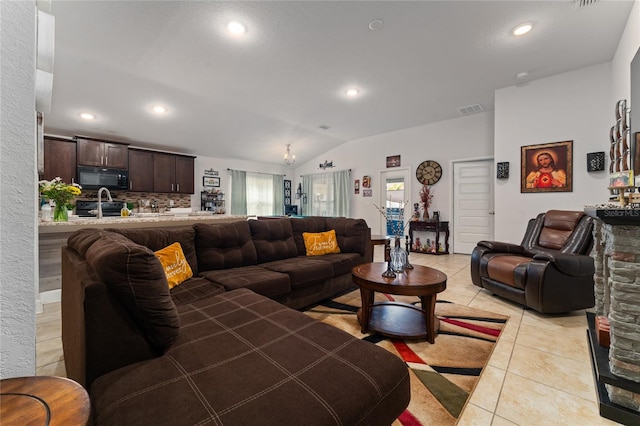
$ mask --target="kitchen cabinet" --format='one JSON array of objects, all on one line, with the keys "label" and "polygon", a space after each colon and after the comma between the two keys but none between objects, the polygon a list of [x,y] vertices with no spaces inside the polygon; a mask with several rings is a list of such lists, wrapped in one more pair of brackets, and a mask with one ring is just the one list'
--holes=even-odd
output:
[{"label": "kitchen cabinet", "polygon": [[77,138],[77,165],[100,167],[122,169],[128,169],[128,145],[124,144],[85,138]]},{"label": "kitchen cabinet", "polygon": [[76,157],[76,142],[72,140],[46,136],[44,138],[44,168],[43,179],[50,180],[59,177],[66,183],[75,183],[77,178]]},{"label": "kitchen cabinet", "polygon": [[154,192],[175,193],[181,193],[194,194],[194,157],[184,156],[165,153],[154,153],[153,168],[154,166]]},{"label": "kitchen cabinet", "polygon": [[129,149],[129,190],[139,192],[154,192],[154,153],[150,151],[139,150],[133,149]]}]

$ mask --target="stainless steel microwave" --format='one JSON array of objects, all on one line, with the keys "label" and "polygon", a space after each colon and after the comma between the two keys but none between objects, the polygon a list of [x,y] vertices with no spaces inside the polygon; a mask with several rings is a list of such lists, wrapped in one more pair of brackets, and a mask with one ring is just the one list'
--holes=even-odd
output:
[{"label": "stainless steel microwave", "polygon": [[78,166],[78,182],[82,187],[84,189],[98,189],[102,187],[117,190],[128,190],[128,170],[94,167]]}]

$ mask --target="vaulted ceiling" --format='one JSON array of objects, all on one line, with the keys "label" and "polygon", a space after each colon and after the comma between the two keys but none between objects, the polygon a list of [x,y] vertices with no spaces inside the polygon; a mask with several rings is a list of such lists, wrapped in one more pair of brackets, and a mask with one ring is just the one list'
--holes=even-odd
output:
[{"label": "vaulted ceiling", "polygon": [[[51,112],[45,115],[45,133],[64,135],[86,135],[127,142],[140,146],[222,158],[236,158],[281,164],[287,143],[302,163],[347,141],[461,116],[460,108],[492,110],[497,89],[611,60],[634,2],[630,1],[597,1],[583,7],[579,1],[75,1],[53,0],[51,10],[56,24],[54,83]],[[243,23],[247,32],[241,36],[229,34],[226,26],[231,20]],[[534,25],[530,33],[516,38],[510,31],[525,21]],[[163,115],[151,111],[157,104],[167,108]],[[79,118],[84,111],[95,115],[92,121]],[[353,98],[345,93],[350,87],[359,91]]]}]

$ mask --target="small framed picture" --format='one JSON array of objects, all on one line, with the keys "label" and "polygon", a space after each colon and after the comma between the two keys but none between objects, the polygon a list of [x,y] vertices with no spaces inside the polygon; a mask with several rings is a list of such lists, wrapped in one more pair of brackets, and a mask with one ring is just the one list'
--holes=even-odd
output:
[{"label": "small framed picture", "polygon": [[372,197],[372,190],[370,189],[364,189],[363,192],[363,197]]},{"label": "small framed picture", "polygon": [[354,192],[355,194],[359,194],[360,190],[360,180],[358,179],[356,179],[354,183]]},{"label": "small framed picture", "polygon": [[400,167],[401,165],[401,156],[399,155],[393,155],[395,156],[390,156],[386,157],[386,166],[387,168],[396,167]]},{"label": "small framed picture", "polygon": [[220,178],[218,177],[203,176],[203,186],[208,187],[220,187]]}]

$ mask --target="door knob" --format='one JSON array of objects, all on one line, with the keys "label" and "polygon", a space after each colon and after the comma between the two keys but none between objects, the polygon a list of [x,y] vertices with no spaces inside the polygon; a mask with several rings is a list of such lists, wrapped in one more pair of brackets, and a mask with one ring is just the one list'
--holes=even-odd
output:
[{"label": "door knob", "polygon": [[495,215],[495,212],[494,211],[490,211],[489,214],[490,215]]}]

